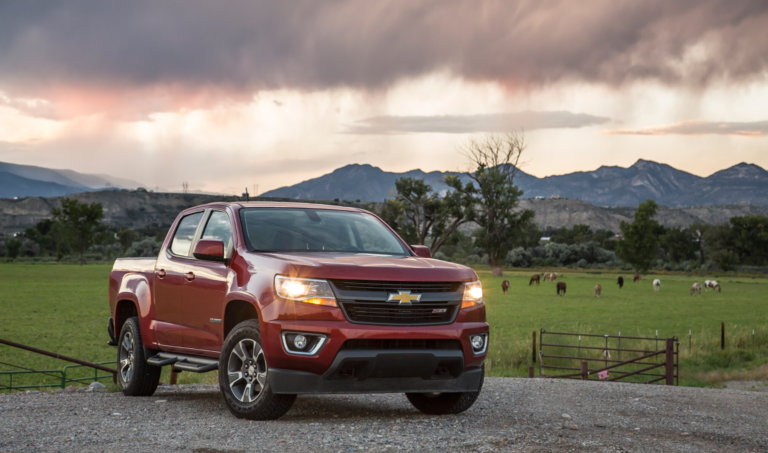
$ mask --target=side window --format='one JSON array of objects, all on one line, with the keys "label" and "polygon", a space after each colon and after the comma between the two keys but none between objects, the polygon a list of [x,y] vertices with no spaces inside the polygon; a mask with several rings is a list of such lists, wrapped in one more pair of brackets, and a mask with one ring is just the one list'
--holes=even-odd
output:
[{"label": "side window", "polygon": [[180,222],[175,233],[170,247],[173,254],[181,256],[189,256],[191,245],[195,235],[198,225],[203,217],[203,212],[198,212],[184,217]]},{"label": "side window", "polygon": [[224,243],[225,253],[225,258],[229,258],[232,249],[233,241],[233,236],[230,221],[228,216],[225,212],[219,211],[213,211],[208,221],[201,239],[215,239],[220,240]]}]

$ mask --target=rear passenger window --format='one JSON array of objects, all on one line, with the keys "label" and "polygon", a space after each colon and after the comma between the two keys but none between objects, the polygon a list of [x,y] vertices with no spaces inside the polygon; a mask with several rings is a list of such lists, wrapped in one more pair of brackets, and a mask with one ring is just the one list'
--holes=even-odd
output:
[{"label": "rear passenger window", "polygon": [[184,217],[180,222],[172,241],[171,250],[173,254],[181,256],[189,256],[191,245],[193,240],[199,223],[203,216],[203,212],[199,212]]},{"label": "rear passenger window", "polygon": [[232,244],[233,238],[230,221],[228,216],[225,212],[219,211],[213,211],[208,221],[201,239],[212,239],[221,240],[224,244],[225,258],[229,258],[230,251],[232,250]]}]

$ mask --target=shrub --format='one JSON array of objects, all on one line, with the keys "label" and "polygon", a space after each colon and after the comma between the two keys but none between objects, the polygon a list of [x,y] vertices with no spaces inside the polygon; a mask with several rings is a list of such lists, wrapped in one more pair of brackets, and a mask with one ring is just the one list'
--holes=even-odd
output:
[{"label": "shrub", "polygon": [[162,243],[157,241],[153,238],[146,238],[139,241],[133,242],[126,252],[126,256],[131,257],[156,257],[159,253]]},{"label": "shrub", "polygon": [[515,267],[529,268],[534,261],[532,249],[526,249],[522,247],[518,247],[513,249],[508,253],[506,261],[507,265]]}]

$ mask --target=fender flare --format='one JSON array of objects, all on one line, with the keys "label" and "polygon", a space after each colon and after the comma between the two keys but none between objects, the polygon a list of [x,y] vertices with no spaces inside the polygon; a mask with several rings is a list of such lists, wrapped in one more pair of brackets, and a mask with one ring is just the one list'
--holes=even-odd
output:
[{"label": "fender flare", "polygon": [[122,280],[115,299],[118,301],[116,305],[115,316],[115,329],[118,336],[119,332],[118,326],[122,325],[123,320],[119,319],[120,307],[126,303],[132,303],[136,309],[139,318],[140,330],[144,345],[154,345],[156,342],[155,334],[151,324],[154,317],[154,309],[152,303],[152,299],[151,286],[149,281],[144,275],[136,273],[125,274]]}]

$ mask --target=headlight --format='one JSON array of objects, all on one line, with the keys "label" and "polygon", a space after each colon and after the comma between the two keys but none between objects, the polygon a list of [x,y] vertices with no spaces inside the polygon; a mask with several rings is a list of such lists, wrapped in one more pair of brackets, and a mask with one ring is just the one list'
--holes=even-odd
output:
[{"label": "headlight", "polygon": [[471,307],[483,304],[483,292],[480,280],[475,282],[465,283],[465,288],[463,296],[462,305],[462,309]]},{"label": "headlight", "polygon": [[283,299],[296,301],[319,305],[337,307],[336,299],[327,281],[323,280],[312,279],[294,278],[282,276],[275,276],[275,287],[277,295]]}]

